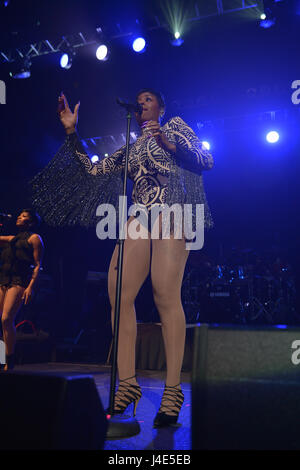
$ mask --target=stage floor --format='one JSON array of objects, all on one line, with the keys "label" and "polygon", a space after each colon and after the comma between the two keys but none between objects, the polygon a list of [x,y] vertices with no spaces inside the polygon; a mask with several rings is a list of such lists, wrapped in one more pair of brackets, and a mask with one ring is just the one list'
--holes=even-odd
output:
[{"label": "stage floor", "polygon": [[[158,429],[153,429],[153,421],[159,406],[164,387],[165,371],[142,370],[138,370],[137,375],[138,381],[142,389],[143,394],[137,408],[136,418],[140,424],[141,429],[140,434],[128,439],[105,441],[104,450],[191,450],[191,373],[187,372],[182,372],[182,388],[185,398],[178,421],[178,427],[174,427]],[[66,363],[52,362],[52,363],[16,365],[15,371],[50,372],[55,372],[67,374],[85,374],[93,376],[104,408],[108,408],[109,400],[110,376],[110,366],[93,364]],[[126,414],[132,413],[132,406],[131,404]]]}]

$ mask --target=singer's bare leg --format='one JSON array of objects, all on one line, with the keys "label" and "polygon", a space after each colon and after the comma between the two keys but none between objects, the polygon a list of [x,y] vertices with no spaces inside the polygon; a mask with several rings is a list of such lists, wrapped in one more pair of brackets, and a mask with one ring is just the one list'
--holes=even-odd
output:
[{"label": "singer's bare leg", "polygon": [[[134,304],[137,295],[149,272],[150,262],[150,239],[139,239],[135,240],[128,238],[124,242],[124,252],[120,316],[118,350],[118,369],[119,379],[122,380],[135,376],[135,352],[137,328],[136,321],[136,316]],[[109,296],[111,305],[112,325],[114,328],[114,311],[116,288],[118,255],[119,249],[119,245],[117,244],[113,253],[109,269],[108,280],[108,284]],[[129,382],[135,384],[137,379],[133,378]],[[129,217],[128,223],[134,218]]]},{"label": "singer's bare leg", "polygon": [[184,271],[189,252],[185,248],[185,240],[178,240],[171,237],[170,239],[156,240],[152,240],[152,259],[151,272],[154,300],[160,316],[162,325],[162,333],[165,347],[167,371],[166,382],[167,386],[175,386],[179,384],[184,353],[186,328],[186,322],[181,300],[181,288]]}]

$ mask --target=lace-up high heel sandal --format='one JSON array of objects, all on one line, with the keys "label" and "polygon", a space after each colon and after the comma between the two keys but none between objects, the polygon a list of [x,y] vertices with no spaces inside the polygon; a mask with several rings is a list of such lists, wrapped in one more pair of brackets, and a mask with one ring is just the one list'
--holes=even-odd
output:
[{"label": "lace-up high heel sandal", "polygon": [[[129,380],[137,376],[133,376],[126,379],[120,380],[119,383],[118,389],[116,393],[115,398],[114,409],[113,414],[123,414],[129,405],[132,403],[134,404],[133,415],[134,417],[136,414],[136,409],[140,399],[142,395],[140,386],[126,382]],[[111,411],[108,408],[107,412]]]},{"label": "lace-up high heel sandal", "polygon": [[171,426],[176,424],[178,419],[179,413],[181,409],[184,399],[184,395],[181,388],[176,388],[181,385],[179,384],[175,386],[165,386],[161,402],[160,408],[154,420],[154,427],[158,427]]}]

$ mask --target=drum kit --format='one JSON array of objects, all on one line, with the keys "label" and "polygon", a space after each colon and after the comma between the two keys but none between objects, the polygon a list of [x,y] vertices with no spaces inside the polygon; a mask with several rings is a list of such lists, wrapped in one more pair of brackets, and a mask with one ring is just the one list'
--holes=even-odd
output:
[{"label": "drum kit", "polygon": [[233,249],[224,262],[217,264],[212,259],[202,252],[191,252],[182,287],[182,299],[186,316],[187,323],[208,322],[212,323],[273,324],[295,323],[296,314],[295,303],[296,295],[294,279],[290,265],[276,254],[261,256],[251,249],[245,249],[241,250]]}]

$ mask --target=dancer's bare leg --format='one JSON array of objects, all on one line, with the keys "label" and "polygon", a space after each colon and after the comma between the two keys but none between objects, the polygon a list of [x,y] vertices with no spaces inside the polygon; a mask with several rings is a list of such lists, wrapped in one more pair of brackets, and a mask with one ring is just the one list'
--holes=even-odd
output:
[{"label": "dancer's bare leg", "polygon": [[24,287],[15,285],[9,288],[6,291],[3,304],[2,316],[1,321],[2,321],[3,337],[5,343],[5,347],[6,355],[10,355],[14,353],[14,351],[16,340],[16,331],[14,323],[17,314],[23,302],[22,297],[24,291]]},{"label": "dancer's bare leg", "polygon": [[[137,329],[134,302],[137,295],[149,272],[150,262],[150,239],[139,239],[135,240],[127,238],[124,243],[124,254],[122,280],[122,285],[118,350],[118,371],[120,380],[126,379],[135,375],[135,353]],[[117,269],[118,254],[119,248],[116,244],[110,264],[108,278],[108,288],[110,301],[112,309],[112,325],[114,325],[114,309],[116,289]],[[131,379],[130,383],[136,383],[136,379]],[[129,220],[131,222],[132,216]]]},{"label": "dancer's bare leg", "polygon": [[6,286],[0,286],[0,319],[2,318],[3,308],[5,296],[7,288]]},{"label": "dancer's bare leg", "polygon": [[[4,286],[0,286],[0,321],[1,319],[3,310],[3,306],[5,297],[5,295],[7,288]],[[0,364],[1,369],[2,368],[2,364]],[[3,339],[4,341],[4,338]]]},{"label": "dancer's bare leg", "polygon": [[0,319],[2,316],[3,308],[5,295],[6,293],[7,287],[3,286],[0,286]]}]

